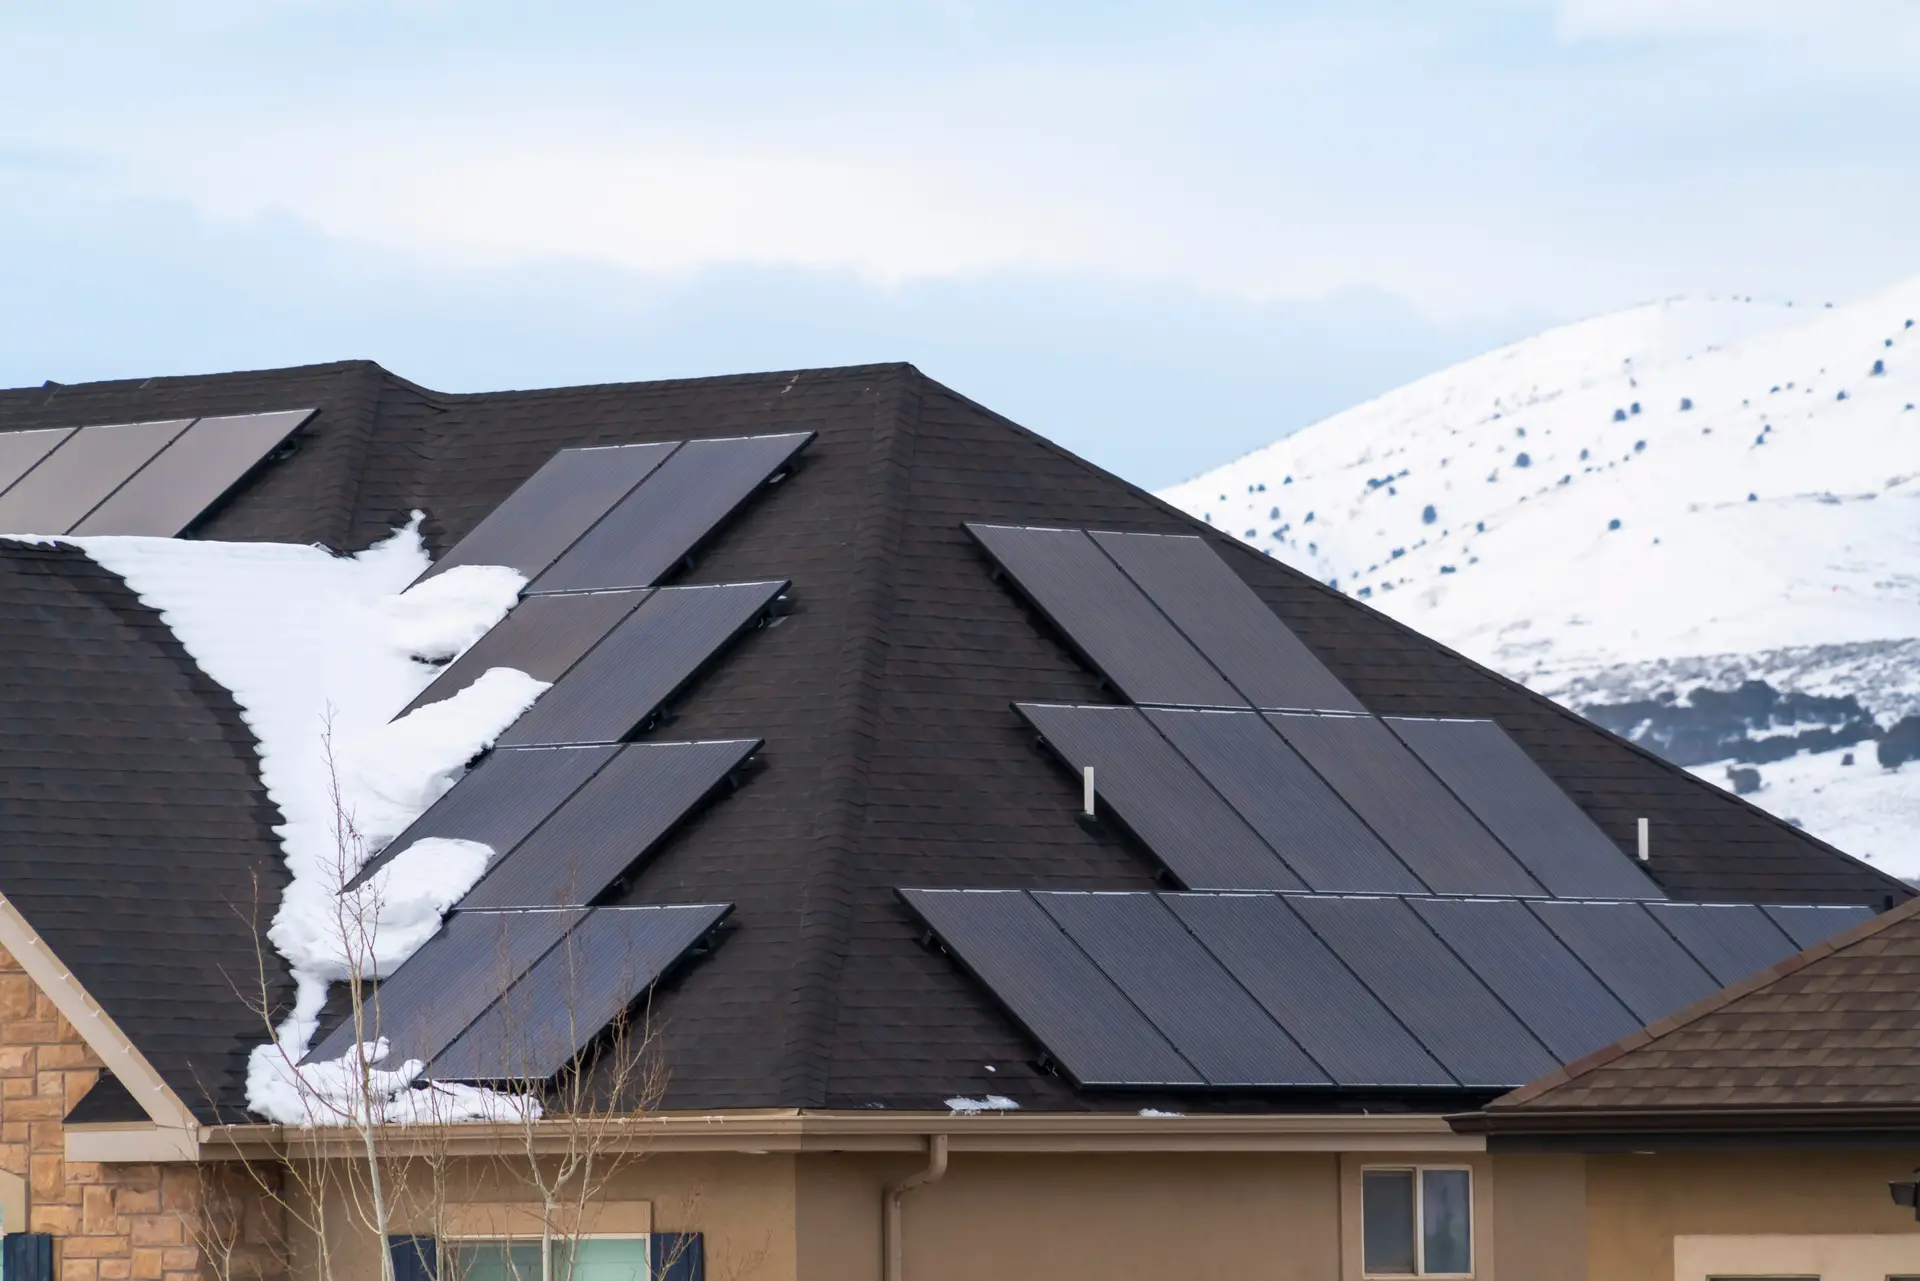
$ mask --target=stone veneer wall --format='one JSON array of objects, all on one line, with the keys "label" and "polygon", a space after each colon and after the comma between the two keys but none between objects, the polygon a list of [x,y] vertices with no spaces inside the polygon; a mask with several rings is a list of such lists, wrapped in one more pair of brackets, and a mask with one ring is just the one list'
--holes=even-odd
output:
[{"label": "stone veneer wall", "polygon": [[284,1276],[283,1221],[272,1198],[262,1195],[252,1176],[243,1169],[185,1165],[106,1165],[65,1160],[63,1117],[100,1077],[101,1061],[8,952],[0,949],[0,1170],[27,1180],[28,1224],[5,1223],[4,1228],[53,1234],[59,1281],[221,1281]]}]

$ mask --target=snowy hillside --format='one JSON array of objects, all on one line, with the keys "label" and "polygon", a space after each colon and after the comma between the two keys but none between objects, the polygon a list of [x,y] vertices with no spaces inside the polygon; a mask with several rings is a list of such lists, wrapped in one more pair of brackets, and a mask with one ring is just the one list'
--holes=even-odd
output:
[{"label": "snowy hillside", "polygon": [[1320,423],[1164,494],[1184,508],[1721,782],[1752,789],[1752,799],[1903,875],[1920,874],[1920,764],[1885,777],[1881,758],[1898,763],[1920,720],[1888,731],[1920,705],[1920,280],[1856,305],[1812,308],[1741,301],[1668,301],[1564,327],[1452,368]]}]

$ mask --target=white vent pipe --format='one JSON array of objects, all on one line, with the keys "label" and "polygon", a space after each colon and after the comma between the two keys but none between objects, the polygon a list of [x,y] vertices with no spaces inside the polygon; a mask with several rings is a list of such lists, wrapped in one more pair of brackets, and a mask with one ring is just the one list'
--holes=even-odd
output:
[{"label": "white vent pipe", "polygon": [[1092,818],[1096,816],[1096,792],[1095,769],[1092,765],[1083,766],[1083,813],[1085,817]]},{"label": "white vent pipe", "polygon": [[1640,817],[1637,821],[1637,829],[1638,845],[1637,852],[1639,861],[1648,862],[1650,855],[1650,820],[1646,817]]}]

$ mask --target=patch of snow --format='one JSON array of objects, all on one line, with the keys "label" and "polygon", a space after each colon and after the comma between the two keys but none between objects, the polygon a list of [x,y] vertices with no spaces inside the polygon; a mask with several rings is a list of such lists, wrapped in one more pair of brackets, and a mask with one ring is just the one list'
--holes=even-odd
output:
[{"label": "patch of snow", "polygon": [[475,1121],[537,1121],[543,1112],[537,1099],[461,1084],[422,1081],[423,1064],[416,1058],[391,1069],[381,1067],[390,1052],[387,1041],[383,1037],[333,1061],[250,1076],[250,1106],[257,1112],[285,1123],[312,1126],[341,1126],[357,1124],[427,1124]]},{"label": "patch of snow", "polygon": [[[439,663],[463,652],[511,609],[526,579],[505,566],[461,566],[408,588],[429,565],[417,519],[356,557],[339,557],[321,547],[120,537],[72,538],[91,558],[124,578],[135,593],[158,612],[205,674],[231,692],[257,742],[262,782],[284,820],[277,830],[292,878],[267,935],[289,963],[298,987],[294,1009],[278,1030],[276,1044],[256,1047],[249,1070],[249,1105],[274,1121],[312,1125],[312,1106],[294,1106],[300,1086],[292,1067],[306,1053],[329,983],[356,970],[369,977],[392,970],[435,931],[440,915],[476,881],[492,851],[472,842],[422,841],[406,850],[356,895],[343,900],[341,890],[364,863],[458,781],[471,759],[486,748],[548,687],[521,671],[493,668],[456,696],[390,720],[436,677]],[[415,1065],[380,1071],[382,1087],[407,1091],[419,1073]],[[298,1074],[326,1097],[340,1096],[323,1069],[347,1070],[318,1064]],[[437,1104],[458,1098],[462,1110],[484,1106],[447,1087],[435,1087]],[[393,1107],[423,1106],[395,1096]]]},{"label": "patch of snow", "polygon": [[[1870,743],[1849,748],[1804,754],[1756,766],[1761,780],[1760,790],[1744,798],[1780,818],[1797,821],[1808,831],[1896,876],[1915,874],[1916,832],[1920,832],[1920,765],[1891,770],[1882,768]],[[1724,788],[1728,786],[1729,761],[1696,766],[1691,773]],[[1841,764],[1845,756],[1853,755],[1854,765]]]},{"label": "patch of snow", "polygon": [[1139,1111],[1138,1116],[1152,1118],[1175,1118],[1184,1116],[1183,1113],[1152,1108],[1144,1108]]},{"label": "patch of snow", "polygon": [[946,1099],[945,1104],[954,1114],[973,1115],[989,1112],[1017,1110],[1020,1104],[1004,1096],[989,1095],[982,1098],[955,1097]]}]

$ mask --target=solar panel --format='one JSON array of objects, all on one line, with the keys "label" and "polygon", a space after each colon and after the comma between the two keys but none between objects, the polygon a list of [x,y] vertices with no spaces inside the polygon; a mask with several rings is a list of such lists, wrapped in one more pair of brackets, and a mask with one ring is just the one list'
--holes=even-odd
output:
[{"label": "solar panel", "polygon": [[1133,702],[1201,706],[1245,707],[1246,702],[1194,646],[1083,531],[968,524],[967,528],[1034,604],[1103,677]]},{"label": "solar panel", "polygon": [[1196,536],[1097,532],[1090,535],[1247,700],[1261,709],[1367,710],[1205,541]]},{"label": "solar panel", "polygon": [[540,592],[652,586],[669,573],[790,461],[812,438],[811,432],[686,442],[536,579],[528,591]]},{"label": "solar panel", "polygon": [[1800,950],[1780,927],[1755,904],[1660,903],[1647,905],[1650,912],[1723,987],[1759,973]]},{"label": "solar panel", "polygon": [[65,534],[191,424],[184,419],[82,428],[0,496],[0,532],[51,534]]},{"label": "solar panel", "polygon": [[898,891],[905,902],[1076,1082],[1084,1086],[1125,1085],[1201,1086],[1205,1081],[1032,899],[1020,891],[907,890]]},{"label": "solar panel", "polygon": [[1383,723],[1374,717],[1268,714],[1268,720],[1430,890],[1441,894],[1526,895],[1543,893],[1540,886]]},{"label": "solar panel", "polygon": [[1220,965],[1155,895],[1143,894],[1036,893],[1032,896],[1108,977],[1214,1087],[1331,1085],[1331,1080]]},{"label": "solar panel", "polygon": [[1805,950],[1871,918],[1873,911],[1863,906],[1769,905],[1763,909],[1774,922],[1789,935],[1797,950]]},{"label": "solar panel", "polygon": [[1643,1023],[1651,1022],[1710,994],[1721,986],[1637,903],[1591,903],[1535,901],[1528,906]]},{"label": "solar panel", "polygon": [[641,730],[664,703],[688,683],[732,640],[764,614],[787,585],[785,581],[661,589],[653,593],[555,684],[497,741],[505,746],[618,742]]},{"label": "solar panel", "polygon": [[[731,904],[595,908],[427,1067],[435,1080],[544,1080],[556,1074],[616,1021],[731,910]],[[645,1029],[634,1028],[629,1047],[637,1050]]]},{"label": "solar panel", "polygon": [[3,494],[75,432],[74,428],[60,428],[0,433],[0,494]]},{"label": "solar panel", "polygon": [[557,681],[649,595],[643,591],[587,593],[530,597],[522,601],[434,680],[400,715],[453,696],[493,667],[515,668],[547,683]]},{"label": "solar panel", "polygon": [[1518,900],[1474,899],[1410,899],[1417,913],[1561,1062],[1571,1062],[1634,1031],[1642,1023]]},{"label": "solar panel", "polygon": [[1017,710],[1077,774],[1090,764],[1095,769],[1096,795],[1183,885],[1192,888],[1290,889],[1305,888],[1276,855],[1134,707],[1017,704]]},{"label": "solar panel", "polygon": [[[367,1041],[383,1035],[390,1042],[385,1066],[397,1067],[409,1059],[431,1060],[462,1033],[511,984],[543,956],[582,915],[578,910],[521,912],[454,912],[437,934],[376,988],[366,1010]],[[307,1055],[308,1063],[338,1059],[353,1049],[356,1029],[349,1018]]]},{"label": "solar panel", "polygon": [[669,457],[679,441],[560,450],[420,577],[424,580],[457,565],[510,565],[531,579],[536,578]]},{"label": "solar panel", "polygon": [[1557,1060],[1463,963],[1422,922],[1405,902],[1392,898],[1352,898],[1292,896],[1286,902],[1464,1086],[1499,1087],[1519,1085],[1559,1066]]},{"label": "solar panel", "polygon": [[492,847],[496,861],[512,850],[619,751],[611,746],[494,750],[364,867],[351,883],[359,885],[416,841],[431,838],[472,840]]},{"label": "solar panel", "polygon": [[625,747],[509,853],[499,859],[459,905],[461,909],[587,905],[613,885],[745,761],[761,743],[757,740],[636,744]]},{"label": "solar panel", "polygon": [[1458,1084],[1407,1029],[1277,896],[1239,894],[1169,894],[1162,899],[1229,973],[1338,1085],[1349,1087],[1451,1087]]},{"label": "solar panel", "polygon": [[315,414],[311,408],[278,412],[199,418],[72,529],[78,535],[138,535],[172,537],[184,532]]},{"label": "solar panel", "polygon": [[1487,720],[1387,718],[1386,723],[1551,894],[1561,897],[1661,899],[1666,896],[1531,759],[1497,723]]},{"label": "solar panel", "polygon": [[[1314,891],[1421,892],[1426,888],[1256,712],[1154,709],[1147,717]],[[1220,888],[1292,888],[1244,883]]]}]

